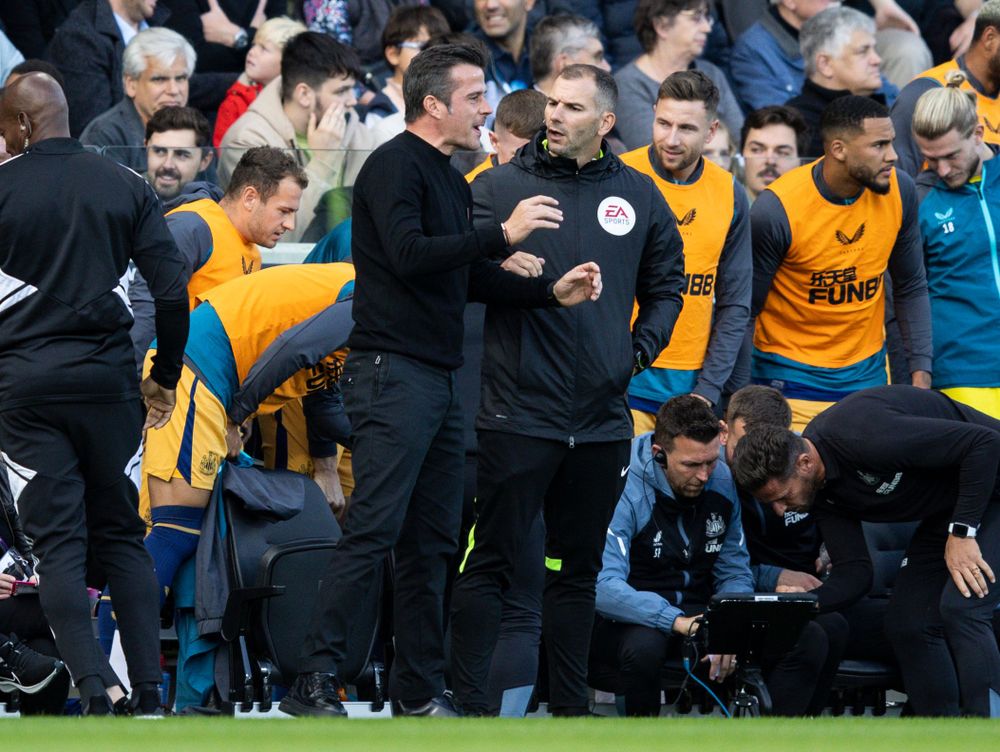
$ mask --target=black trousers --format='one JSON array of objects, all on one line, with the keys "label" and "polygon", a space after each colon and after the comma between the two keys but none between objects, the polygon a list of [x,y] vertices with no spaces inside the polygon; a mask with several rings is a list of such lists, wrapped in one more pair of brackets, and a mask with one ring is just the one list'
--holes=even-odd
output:
[{"label": "black trousers", "polygon": [[145,526],[137,512],[137,490],[124,473],[139,446],[143,412],[139,400],[120,403],[57,403],[0,411],[0,442],[11,470],[28,480],[17,501],[25,533],[34,540],[41,605],[54,634],[58,650],[76,683],[87,677],[100,677],[106,687],[114,675],[92,632],[89,600],[85,584],[88,544],[107,575],[116,609],[131,685],[160,682],[158,587],[151,559],[144,546]]},{"label": "black trousers", "polygon": [[[1000,654],[992,626],[993,614],[1000,600],[1000,583],[988,584],[989,592],[985,598],[964,598],[956,587],[946,567],[943,555],[947,534],[947,517],[925,520],[918,528],[906,552],[905,565],[899,570],[886,616],[886,632],[900,665],[905,690],[915,715],[952,716],[962,713],[981,716],[1000,715]],[[977,538],[983,557],[996,574],[1000,577],[1000,503],[990,503],[983,518]]]},{"label": "black trousers", "polygon": [[521,548],[542,509],[546,531],[546,572],[543,599],[543,632],[549,664],[550,708],[554,713],[574,714],[587,710],[587,658],[594,613],[596,577],[600,569],[606,530],[625,482],[623,469],[629,465],[629,440],[569,446],[562,442],[483,430],[479,434],[479,474],[475,542],[456,581],[452,602],[452,679],[456,699],[466,712],[486,714],[490,711],[487,680],[500,626],[504,593],[511,587],[512,577]]},{"label": "black trousers", "polygon": [[341,382],[352,433],[352,464],[356,484],[341,543],[322,582],[299,664],[299,672],[336,672],[353,647],[346,642],[358,603],[374,584],[384,558],[395,548],[395,592],[393,605],[396,655],[389,684],[393,698],[410,704],[444,693],[444,594],[449,564],[457,548],[461,514],[465,447],[461,406],[454,373],[397,354],[353,351],[346,361]]},{"label": "black trousers", "polygon": [[[592,670],[599,675],[616,675],[619,692],[624,695],[626,716],[657,716],[660,711],[661,676],[666,659],[681,659],[683,640],[681,636],[642,625],[617,622],[599,617],[595,626],[591,651]],[[766,657],[763,668],[775,715],[786,716],[818,715],[824,707],[835,672],[847,641],[847,622],[838,614],[826,614],[807,624],[795,646],[786,654]],[[705,668],[703,664],[690,669],[704,680]]]}]

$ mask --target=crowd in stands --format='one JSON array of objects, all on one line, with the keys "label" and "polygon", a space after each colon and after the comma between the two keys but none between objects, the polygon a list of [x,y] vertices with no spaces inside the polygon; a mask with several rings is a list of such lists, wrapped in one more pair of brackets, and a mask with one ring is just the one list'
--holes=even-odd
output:
[{"label": "crowd in stands", "polygon": [[[141,470],[135,467],[162,602],[194,551],[220,464],[244,450],[268,466],[309,474],[350,530],[352,473],[351,393],[341,383],[355,286],[351,234],[400,231],[391,215],[376,227],[371,173],[386,174],[385,160],[369,160],[429,113],[412,90],[448,104],[440,119],[457,118],[456,88],[434,89],[433,72],[410,68],[428,50],[462,50],[484,61],[483,126],[440,136],[464,147],[446,153],[471,186],[471,219],[501,270],[525,280],[505,292],[528,312],[469,305],[460,373],[466,417],[465,555],[447,550],[455,584],[453,653],[456,706],[433,695],[403,698],[402,713],[471,715],[528,713],[535,696],[542,640],[553,640],[546,618],[588,627],[585,637],[548,646],[550,675],[561,691],[574,683],[581,664],[591,677],[609,676],[629,717],[660,714],[660,668],[698,628],[696,619],[716,592],[819,592],[823,612],[788,652],[764,659],[775,712],[789,717],[821,713],[842,659],[878,656],[900,666],[912,713],[1000,715],[1000,675],[984,688],[927,644],[953,637],[953,617],[902,626],[863,586],[831,597],[829,559],[822,532],[808,510],[742,481],[753,474],[736,448],[753,427],[804,431],[823,411],[866,389],[931,389],[1000,421],[1000,352],[991,334],[1000,323],[1000,0],[22,0],[0,4],[0,159],[30,150],[37,141],[14,107],[41,77],[63,92],[70,137],[146,179],[184,264],[191,328],[179,383],[177,408],[164,428],[147,434]],[[37,601],[14,595],[7,568],[0,572],[0,689],[45,693],[21,706],[24,712],[59,712],[69,690]],[[628,296],[635,336],[619,344],[611,324],[589,313],[549,311],[568,304],[548,285],[631,231],[641,258]],[[608,424],[631,417],[635,437],[609,463],[620,476],[594,572],[572,571],[555,527],[583,534],[560,505],[598,491],[606,458],[588,459],[586,442],[624,441]],[[504,498],[499,466],[525,448],[519,442],[553,440],[544,414],[601,406],[601,388],[622,408],[600,426],[566,433],[577,460],[549,484],[536,466],[521,468],[544,514],[524,495]],[[155,369],[160,308],[151,287],[133,263],[126,295],[135,365],[141,380]],[[37,583],[13,501],[31,478],[4,452],[0,467],[1,543],[29,567],[16,580]],[[492,452],[490,494],[520,505],[523,536],[514,544],[497,532],[507,524],[496,512],[474,511],[476,457]],[[321,669],[302,669],[289,705],[295,714],[338,714],[337,688]],[[578,315],[598,341],[629,361],[624,377],[614,363],[604,371],[567,330],[536,323],[542,316]],[[110,653],[120,604],[100,571],[87,582],[105,590],[97,611],[102,645]],[[268,251],[283,242],[314,244],[311,260],[334,264],[265,269]],[[522,185],[537,182],[560,206],[533,203],[532,226],[515,238]],[[397,266],[426,282],[443,270],[402,254]],[[733,656],[715,656],[703,668],[711,681],[733,673]],[[498,399],[500,389],[532,379],[533,400]],[[114,677],[101,674],[109,706],[94,712],[123,710]],[[0,316],[19,291],[0,268]],[[421,200],[387,188],[384,207],[413,207]],[[950,685],[928,687],[925,664],[950,674]],[[861,480],[890,496],[900,478]],[[546,403],[549,388],[575,394],[581,401]],[[516,408],[529,429],[502,426]],[[353,209],[362,203],[366,224],[358,231]],[[605,260],[600,267],[609,288],[615,269]],[[6,678],[12,665],[34,682]],[[982,519],[941,519],[974,528]],[[584,160],[580,144],[600,145]]]}]

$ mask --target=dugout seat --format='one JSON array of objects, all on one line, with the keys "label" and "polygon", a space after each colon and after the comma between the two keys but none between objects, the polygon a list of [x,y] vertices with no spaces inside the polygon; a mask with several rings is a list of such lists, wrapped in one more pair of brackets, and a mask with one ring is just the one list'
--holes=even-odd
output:
[{"label": "dugout seat", "polygon": [[[842,715],[848,707],[853,715],[863,715],[869,707],[877,717],[887,712],[886,695],[887,690],[902,691],[902,682],[896,666],[889,662],[868,660],[846,659],[841,662],[835,676],[831,692],[831,708],[834,715]],[[866,523],[863,528],[873,567],[873,584],[868,598],[886,601],[890,598],[895,580],[907,547],[919,523],[915,522],[895,523]]]},{"label": "dugout seat", "polygon": [[[342,533],[319,487],[307,477],[286,471],[228,466],[226,473],[254,473],[264,482],[255,487],[286,486],[303,490],[302,509],[285,520],[247,508],[246,500],[227,489],[227,474],[222,474],[222,503],[231,588],[223,617],[222,636],[228,647],[228,702],[225,709],[247,712],[258,702],[261,711],[270,710],[273,686],[289,687],[296,675],[296,666],[318,589]],[[378,657],[382,622],[382,577],[379,583],[357,607],[358,616],[348,640],[353,652],[339,669],[344,682],[355,687],[359,699],[370,701],[375,713],[384,707],[384,665]]]}]

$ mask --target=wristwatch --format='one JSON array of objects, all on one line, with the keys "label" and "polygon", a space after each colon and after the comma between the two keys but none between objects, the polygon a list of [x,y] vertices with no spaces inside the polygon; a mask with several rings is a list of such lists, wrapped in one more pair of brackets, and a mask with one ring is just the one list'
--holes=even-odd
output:
[{"label": "wristwatch", "polygon": [[246,29],[240,28],[234,36],[233,47],[236,50],[243,50],[249,46],[249,36]]},{"label": "wristwatch", "polygon": [[977,528],[973,526],[962,523],[953,522],[948,525],[948,533],[959,538],[975,538],[977,534]]}]

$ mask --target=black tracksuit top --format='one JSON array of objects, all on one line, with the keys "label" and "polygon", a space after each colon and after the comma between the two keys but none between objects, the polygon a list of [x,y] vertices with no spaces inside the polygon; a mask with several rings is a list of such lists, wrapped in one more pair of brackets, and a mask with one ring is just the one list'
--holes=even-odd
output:
[{"label": "black tracksuit top", "polygon": [[152,188],[141,176],[105,157],[84,150],[74,138],[51,138],[36,143],[23,154],[0,164],[0,410],[47,402],[114,402],[138,397],[137,378],[129,331],[133,321],[127,297],[128,260],[133,260],[149,286],[156,303],[156,327],[160,345],[151,375],[158,384],[173,389],[179,377],[188,329],[187,275],[182,259],[163,218],[163,210]]},{"label": "black tracksuit top", "polygon": [[[650,178],[623,164],[604,144],[601,156],[579,168],[576,161],[552,156],[544,147],[544,130],[518,152],[512,162],[483,172],[473,183],[476,225],[485,228],[505,219],[521,200],[540,194],[556,198],[564,218],[558,230],[536,230],[519,247],[545,259],[545,273],[559,277],[580,263],[594,261],[601,267],[603,286],[601,297],[570,309],[527,311],[489,305],[485,322],[482,402],[476,428],[577,443],[631,439],[633,433],[626,395],[637,349],[651,362],[667,345],[683,303],[684,271],[683,243],[672,212]],[[635,301],[639,307],[636,321],[631,323]]]},{"label": "black tracksuit top", "polygon": [[813,419],[802,434],[815,445],[825,467],[825,484],[817,495],[812,509],[833,564],[831,576],[817,591],[822,610],[836,610],[860,598],[871,585],[872,567],[860,522],[937,521],[943,532],[951,521],[977,526],[989,503],[1000,503],[1000,421],[933,391],[898,385],[866,389],[848,396]]}]

